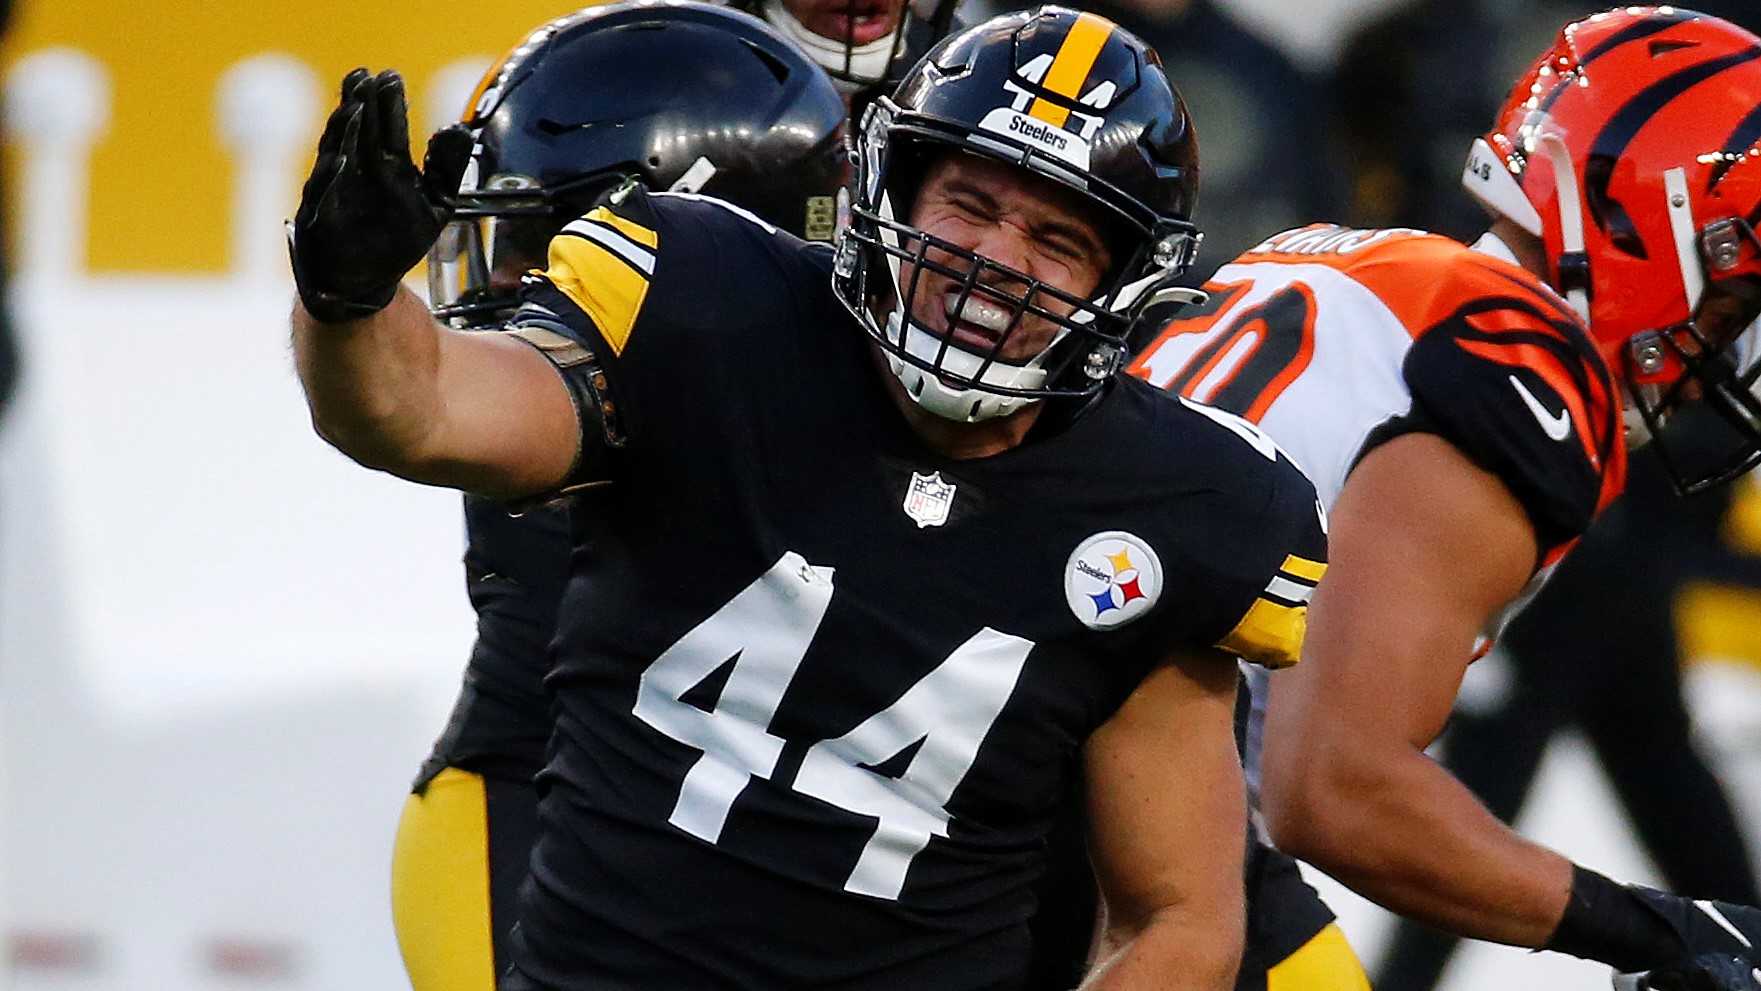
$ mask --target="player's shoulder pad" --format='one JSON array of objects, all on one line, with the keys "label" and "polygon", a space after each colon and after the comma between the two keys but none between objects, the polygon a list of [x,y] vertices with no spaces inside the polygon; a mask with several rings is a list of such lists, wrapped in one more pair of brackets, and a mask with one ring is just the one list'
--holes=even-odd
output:
[{"label": "player's shoulder pad", "polygon": [[661,203],[676,202],[701,204],[712,210],[721,210],[755,227],[769,235],[776,235],[780,233],[778,228],[744,208],[722,199],[697,193],[675,192],[649,194]]},{"label": "player's shoulder pad", "polygon": [[1421,331],[1405,359],[1402,371],[1412,394],[1414,420],[1453,443],[1479,465],[1497,475],[1527,509],[1545,551],[1576,538],[1620,489],[1624,466],[1620,394],[1577,315],[1525,270],[1474,251],[1475,265],[1463,267],[1463,279],[1473,279],[1478,292],[1465,293]]},{"label": "player's shoulder pad", "polygon": [[[713,332],[721,319],[776,303],[777,294],[760,292],[761,288],[808,279],[794,239],[746,211],[714,198],[690,194],[651,193],[632,182],[611,193],[587,214],[565,225],[550,242],[546,270],[528,280],[540,288],[528,291],[527,297],[546,303],[571,325],[589,325],[613,358],[622,356],[639,322],[648,317],[690,325],[697,332]],[[704,306],[704,300],[729,301],[725,307]]]},{"label": "player's shoulder pad", "polygon": [[1306,630],[1307,602],[1326,568],[1326,516],[1311,482],[1263,430],[1235,414],[1173,394],[1159,393],[1166,399],[1164,431],[1196,457],[1180,461],[1189,485],[1207,491],[1203,518],[1188,521],[1182,541],[1194,569],[1193,580],[1215,609],[1201,626],[1201,641],[1270,669],[1296,664]]},{"label": "player's shoulder pad", "polygon": [[1272,490],[1252,527],[1263,539],[1239,548],[1239,569],[1245,607],[1225,609],[1224,618],[1234,617],[1233,625],[1214,643],[1218,648],[1270,669],[1284,668],[1298,663],[1305,635],[1308,603],[1326,568],[1326,514],[1311,483],[1265,432],[1236,415],[1183,398],[1179,401],[1239,437],[1272,467]]},{"label": "player's shoulder pad", "polygon": [[543,304],[569,325],[590,324],[591,335],[603,340],[613,354],[621,353],[644,306],[656,271],[664,224],[642,187],[628,183],[606,197],[587,214],[564,225],[549,244],[546,271],[528,279],[526,299]]}]

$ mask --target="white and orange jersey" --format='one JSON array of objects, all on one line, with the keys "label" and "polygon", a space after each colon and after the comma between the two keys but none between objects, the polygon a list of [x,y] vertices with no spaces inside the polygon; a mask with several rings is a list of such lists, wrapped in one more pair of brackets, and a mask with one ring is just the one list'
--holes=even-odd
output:
[{"label": "white and orange jersey", "polygon": [[[1330,508],[1355,463],[1373,446],[1406,432],[1438,433],[1505,482],[1534,522],[1541,555],[1527,590],[1489,623],[1478,649],[1482,652],[1624,484],[1625,458],[1618,393],[1578,318],[1558,295],[1511,260],[1503,244],[1489,237],[1474,249],[1444,237],[1406,229],[1358,230],[1318,224],[1276,235],[1222,267],[1205,287],[1210,300],[1168,324],[1131,366],[1132,373],[1190,398],[1222,407],[1260,425],[1312,479],[1323,505]],[[1238,727],[1253,805],[1258,808],[1258,766],[1268,684],[1266,672],[1243,664],[1251,700]]]},{"label": "white and orange jersey", "polygon": [[1406,432],[1438,433],[1503,480],[1531,514],[1546,565],[1562,555],[1624,484],[1625,458],[1618,393],[1580,322],[1560,297],[1505,256],[1503,245],[1489,238],[1476,250],[1444,237],[1406,229],[1360,230],[1316,224],[1276,235],[1222,267],[1205,287],[1210,300],[1170,322],[1132,364],[1131,372],[1173,392],[1238,413],[1261,426],[1311,477],[1324,504],[1330,507],[1355,462],[1374,445]]}]

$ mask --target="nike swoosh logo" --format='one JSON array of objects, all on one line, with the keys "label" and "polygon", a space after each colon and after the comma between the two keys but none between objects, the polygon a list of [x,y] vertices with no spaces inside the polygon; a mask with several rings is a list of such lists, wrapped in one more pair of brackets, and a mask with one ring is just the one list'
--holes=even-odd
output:
[{"label": "nike swoosh logo", "polygon": [[1556,441],[1565,441],[1571,433],[1570,409],[1561,410],[1558,414],[1551,413],[1514,374],[1507,378],[1536,419],[1549,439]]}]

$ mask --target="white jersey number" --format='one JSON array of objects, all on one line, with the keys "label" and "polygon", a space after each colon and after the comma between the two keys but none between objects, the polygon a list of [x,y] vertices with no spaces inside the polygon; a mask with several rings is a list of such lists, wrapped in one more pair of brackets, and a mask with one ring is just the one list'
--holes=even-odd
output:
[{"label": "white jersey number", "polygon": [[[670,823],[710,843],[717,840],[734,801],[754,776],[770,780],[785,742],[767,729],[831,602],[833,570],[810,565],[790,551],[741,593],[665,651],[642,675],[634,714],[656,730],[702,753],[683,779]],[[844,887],[851,892],[897,899],[911,862],[933,836],[946,836],[949,799],[974,762],[982,742],[1013,691],[1033,642],[985,627],[893,703],[842,736],[813,744],[790,788],[842,809],[879,820]],[[727,679],[711,712],[685,701],[683,696],[727,666]],[[876,769],[903,757],[906,763],[895,777]]]}]

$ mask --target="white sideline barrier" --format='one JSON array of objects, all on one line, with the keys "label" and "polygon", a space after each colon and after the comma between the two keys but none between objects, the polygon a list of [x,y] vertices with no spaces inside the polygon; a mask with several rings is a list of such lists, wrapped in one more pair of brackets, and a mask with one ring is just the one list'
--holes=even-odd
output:
[{"label": "white sideline barrier", "polygon": [[391,834],[412,774],[444,721],[473,632],[463,590],[458,496],[358,468],[312,433],[293,372],[286,323],[291,297],[280,220],[292,211],[318,120],[318,83],[308,68],[273,55],[242,64],[226,77],[215,113],[222,140],[235,156],[232,271],[220,277],[94,277],[84,273],[89,152],[107,126],[110,84],[98,64],[74,51],[50,51],[23,58],[8,75],[5,133],[21,154],[20,261],[12,302],[26,373],[0,435],[0,872],[0,935],[36,941],[39,958],[0,980],[17,991],[237,987],[252,980],[213,958],[227,947],[266,953],[273,987],[376,991],[402,982],[385,896]]}]

